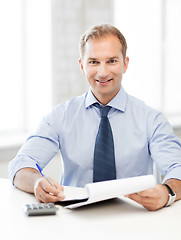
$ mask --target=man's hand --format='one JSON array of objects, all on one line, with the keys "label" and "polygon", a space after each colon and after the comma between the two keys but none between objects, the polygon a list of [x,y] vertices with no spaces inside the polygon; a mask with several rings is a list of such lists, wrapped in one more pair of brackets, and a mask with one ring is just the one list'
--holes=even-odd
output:
[{"label": "man's hand", "polygon": [[50,202],[56,202],[64,199],[63,188],[63,186],[62,186],[55,181],[51,179],[51,181],[55,187],[55,188],[51,186],[51,184],[46,180],[48,179],[41,177],[43,178],[40,178],[35,182],[34,191],[35,196],[38,201],[41,202],[47,203]]},{"label": "man's hand", "polygon": [[125,196],[135,201],[143,206],[147,209],[153,211],[157,210],[165,206],[168,201],[168,193],[167,189],[164,185],[160,184],[158,184],[154,187],[156,188],[151,188],[141,192],[127,195]]},{"label": "man's hand", "polygon": [[40,202],[46,202],[44,203],[60,201],[64,199],[63,188],[63,186],[62,186],[55,181],[51,179],[52,182],[55,187],[55,188],[51,186],[51,185],[46,178],[42,177],[40,173],[37,169],[31,168],[23,168],[18,171],[15,176],[14,181],[14,185],[18,188],[26,192],[33,193],[35,194],[36,199]]}]

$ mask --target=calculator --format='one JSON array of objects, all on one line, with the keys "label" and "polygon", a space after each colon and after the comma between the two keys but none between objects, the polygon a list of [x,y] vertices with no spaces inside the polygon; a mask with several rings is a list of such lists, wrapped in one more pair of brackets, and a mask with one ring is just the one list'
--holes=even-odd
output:
[{"label": "calculator", "polygon": [[27,204],[23,207],[24,211],[27,216],[32,216],[49,215],[55,215],[58,209],[53,203],[38,203],[34,204]]}]

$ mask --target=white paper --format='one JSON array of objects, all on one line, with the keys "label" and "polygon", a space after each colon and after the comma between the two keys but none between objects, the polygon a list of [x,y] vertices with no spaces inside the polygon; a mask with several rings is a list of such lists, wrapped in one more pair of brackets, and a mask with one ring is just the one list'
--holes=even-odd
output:
[{"label": "white paper", "polygon": [[86,188],[75,187],[65,186],[64,187],[64,191],[65,199],[61,201],[79,200],[85,199],[89,198],[88,192],[87,192]]},{"label": "white paper", "polygon": [[86,201],[69,205],[65,207],[71,209],[79,207],[86,205],[104,200],[122,196],[123,195],[139,192],[154,187],[156,183],[155,179],[153,175],[148,175],[144,176],[141,176],[130,178],[121,179],[106,181],[87,184],[84,188],[68,187],[64,187],[65,191],[64,193],[66,197],[65,201],[71,200],[75,200],[89,198]]}]

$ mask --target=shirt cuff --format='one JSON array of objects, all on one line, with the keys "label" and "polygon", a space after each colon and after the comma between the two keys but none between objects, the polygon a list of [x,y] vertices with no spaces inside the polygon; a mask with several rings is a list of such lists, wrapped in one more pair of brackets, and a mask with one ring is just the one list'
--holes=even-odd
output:
[{"label": "shirt cuff", "polygon": [[8,172],[9,178],[14,186],[14,179],[15,175],[20,169],[25,168],[33,168],[38,170],[36,166],[36,161],[31,158],[27,156],[21,155],[18,156],[14,158],[14,159],[10,161],[8,168]]},{"label": "shirt cuff", "polygon": [[162,183],[166,182],[168,179],[176,179],[181,180],[181,166],[176,166],[178,167],[174,168],[167,173],[163,179],[163,182]]}]

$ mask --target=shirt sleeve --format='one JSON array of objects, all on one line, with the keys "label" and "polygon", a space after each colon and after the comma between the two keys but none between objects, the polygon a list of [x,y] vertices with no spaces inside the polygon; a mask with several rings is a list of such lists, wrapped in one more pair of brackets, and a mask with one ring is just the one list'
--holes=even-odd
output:
[{"label": "shirt sleeve", "polygon": [[23,168],[28,167],[34,168],[37,169],[36,164],[36,162],[43,168],[47,165],[50,160],[56,155],[59,149],[59,138],[57,134],[52,125],[51,125],[47,122],[45,118],[43,118],[35,134],[29,137],[24,145],[22,146],[17,155],[9,164],[9,170],[8,168],[9,177],[13,184],[14,177],[17,171]]},{"label": "shirt sleeve", "polygon": [[181,180],[181,143],[178,137],[177,138],[174,134],[171,126],[165,117],[162,113],[158,113],[154,119],[153,118],[153,123],[148,123],[152,126],[150,134],[149,148],[151,156],[163,176],[163,182],[164,182],[168,179],[173,178]]}]

